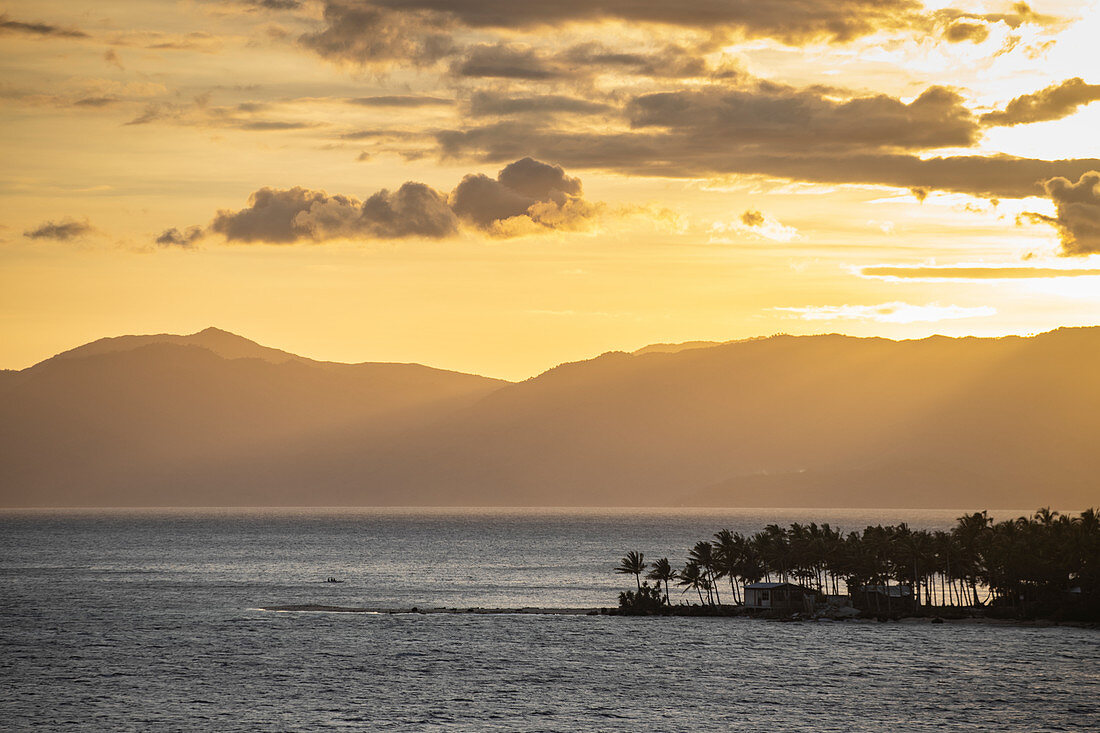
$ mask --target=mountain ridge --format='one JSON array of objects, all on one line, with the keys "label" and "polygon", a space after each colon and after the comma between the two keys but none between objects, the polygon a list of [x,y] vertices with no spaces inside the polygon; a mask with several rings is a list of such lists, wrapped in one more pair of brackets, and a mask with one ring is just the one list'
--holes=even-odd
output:
[{"label": "mountain ridge", "polygon": [[1083,506],[1096,501],[1100,462],[1087,436],[1100,434],[1100,383],[1069,377],[1100,359],[1100,326],[994,339],[934,337],[901,341],[833,335],[767,337],[689,349],[615,352],[557,366],[517,384],[414,365],[377,364],[347,365],[302,359],[225,358],[193,343],[129,341],[133,349],[75,349],[18,373],[0,405],[0,441],[9,455],[0,468],[0,504],[248,505],[702,505],[725,506],[774,505],[881,506]]}]

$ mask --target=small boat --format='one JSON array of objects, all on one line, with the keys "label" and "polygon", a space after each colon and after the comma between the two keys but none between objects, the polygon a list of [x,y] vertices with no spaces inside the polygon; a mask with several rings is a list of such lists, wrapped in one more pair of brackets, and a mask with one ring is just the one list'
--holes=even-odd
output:
[{"label": "small boat", "polygon": [[333,577],[329,577],[323,582],[330,583],[341,583],[346,582]]}]

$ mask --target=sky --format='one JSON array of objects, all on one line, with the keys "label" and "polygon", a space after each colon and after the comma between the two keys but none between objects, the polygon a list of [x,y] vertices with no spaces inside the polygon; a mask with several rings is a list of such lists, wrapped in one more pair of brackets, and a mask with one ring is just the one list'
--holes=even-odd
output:
[{"label": "sky", "polygon": [[634,1],[537,3],[475,0],[37,0],[0,2],[0,368],[18,369],[95,338],[132,333],[191,333],[213,325],[301,355],[327,360],[413,362],[519,380],[564,362],[655,343],[830,332],[894,338],[1021,334],[1100,323],[1100,108],[1100,9],[1097,2],[917,2],[913,0]]}]

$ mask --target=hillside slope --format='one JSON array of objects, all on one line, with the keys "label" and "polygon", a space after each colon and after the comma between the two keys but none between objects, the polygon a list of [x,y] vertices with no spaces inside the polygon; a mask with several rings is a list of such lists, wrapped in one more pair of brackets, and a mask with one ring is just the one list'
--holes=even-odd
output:
[{"label": "hillside slope", "polygon": [[[226,481],[209,474],[208,467],[247,455],[276,465],[306,445],[316,446],[350,430],[366,438],[388,435],[421,423],[430,422],[499,388],[504,382],[410,364],[365,363],[352,365],[316,362],[266,348],[227,333],[211,329],[189,337],[130,337],[95,342],[10,375],[0,384],[0,502],[9,505],[212,504],[265,503],[280,494],[279,486],[245,481]],[[315,487],[303,486],[299,492],[308,497]]]},{"label": "hillside slope", "polygon": [[684,349],[614,353],[557,367],[522,383],[510,384],[413,365],[337,365],[301,359],[225,358],[197,345],[140,342],[133,348],[51,360],[9,377],[0,402],[0,501],[8,505],[497,505],[929,507],[1081,508],[1099,503],[1100,381],[1090,375],[1100,356],[1100,328],[1063,329],[1027,338],[933,338],[900,342],[839,336],[775,337]]}]

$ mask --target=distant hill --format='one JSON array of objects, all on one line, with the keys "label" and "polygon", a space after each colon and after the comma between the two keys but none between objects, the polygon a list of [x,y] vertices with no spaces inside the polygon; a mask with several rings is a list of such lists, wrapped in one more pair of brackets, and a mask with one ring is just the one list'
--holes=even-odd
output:
[{"label": "distant hill", "polygon": [[313,484],[293,488],[293,501],[276,482],[257,485],[245,475],[227,479],[210,473],[210,468],[248,455],[276,465],[306,446],[320,444],[351,429],[366,439],[399,432],[462,407],[506,384],[498,380],[408,364],[370,363],[352,365],[318,362],[266,347],[215,328],[188,336],[139,336],[100,340],[0,378],[0,502],[7,505],[160,505],[298,503],[318,494]]},{"label": "distant hill", "polygon": [[283,363],[289,361],[319,363],[284,351],[262,346],[248,339],[214,327],[210,327],[194,334],[186,335],[158,334],[154,335],[132,335],[104,338],[59,354],[48,361],[86,357],[103,354],[130,351],[150,344],[167,344],[185,346],[196,346],[207,350],[225,359],[256,358],[272,363]]},{"label": "distant hill", "polygon": [[1047,505],[1071,509],[1100,504],[1100,381],[1090,376],[1100,358],[1100,328],[1078,328],[1022,337],[897,341],[839,336],[782,336],[721,344],[608,353],[590,360],[561,365],[525,382],[510,384],[411,365],[332,365],[294,357],[278,364],[258,357],[229,360],[200,345],[146,341],[127,351],[51,359],[0,383],[1,501],[5,504],[166,504],[751,506],[1024,508]]}]

